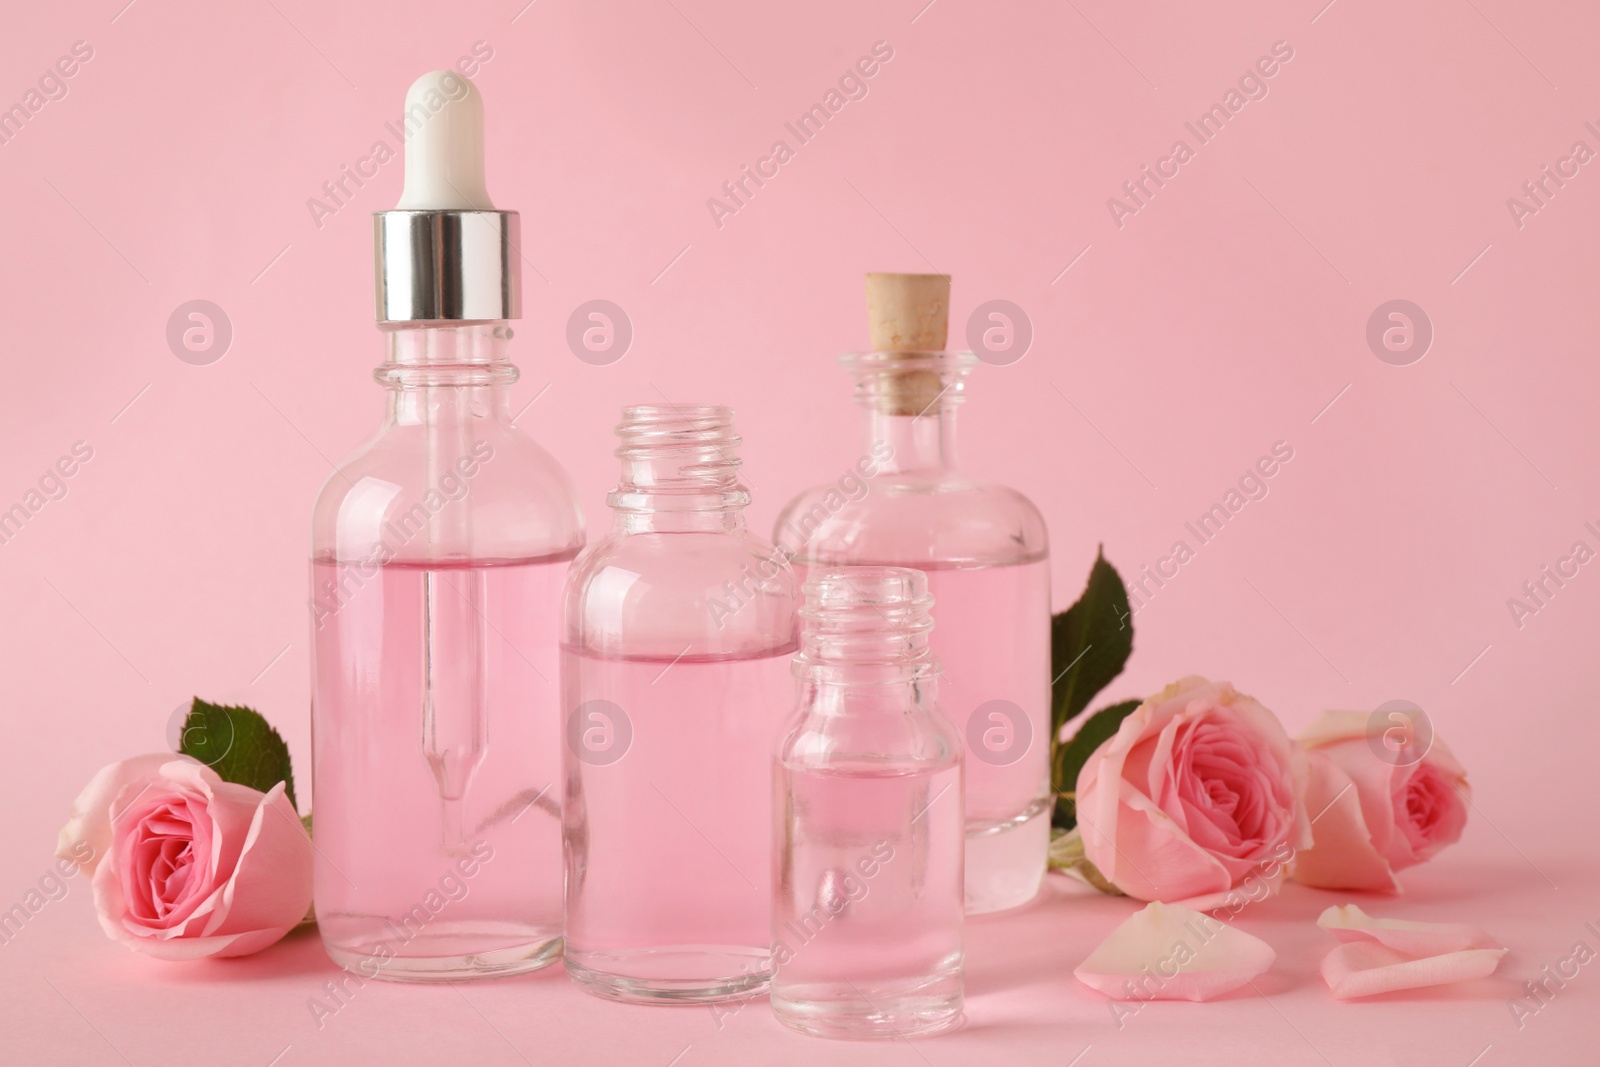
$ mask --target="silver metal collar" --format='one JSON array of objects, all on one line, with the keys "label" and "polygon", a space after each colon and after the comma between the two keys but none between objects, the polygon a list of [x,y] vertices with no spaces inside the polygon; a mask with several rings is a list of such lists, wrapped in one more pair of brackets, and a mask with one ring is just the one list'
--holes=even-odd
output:
[{"label": "silver metal collar", "polygon": [[520,215],[514,211],[484,210],[392,210],[374,214],[376,297],[377,320],[384,322],[435,320],[496,320],[520,318]]}]

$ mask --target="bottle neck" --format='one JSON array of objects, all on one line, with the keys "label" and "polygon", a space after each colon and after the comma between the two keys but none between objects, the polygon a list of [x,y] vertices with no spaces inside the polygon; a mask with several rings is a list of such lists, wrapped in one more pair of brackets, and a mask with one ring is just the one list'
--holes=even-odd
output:
[{"label": "bottle neck", "polygon": [[888,454],[879,466],[880,472],[897,474],[928,473],[934,474],[953,471],[956,465],[955,432],[956,411],[953,404],[919,415],[909,415],[887,412],[874,405],[867,405],[864,415],[867,443],[873,455]]},{"label": "bottle neck", "polygon": [[[826,691],[842,688],[882,692],[885,687],[908,687],[931,693],[936,667],[928,642],[933,627],[932,598],[928,593],[926,575],[912,569],[888,567],[841,567],[825,569],[810,576],[804,588],[804,602],[800,609],[801,641],[793,669],[815,701],[833,701]],[[879,697],[893,706],[897,697]],[[840,710],[849,703],[838,697]]]},{"label": "bottle neck", "polygon": [[747,488],[738,480],[740,438],[733,432],[733,411],[722,406],[642,405],[626,408],[616,432],[621,442],[617,452],[622,467],[619,483],[607,499],[614,512],[614,529],[620,533],[661,532],[738,532],[745,529],[743,510],[750,500]]},{"label": "bottle neck", "polygon": [[387,360],[373,372],[376,380],[388,390],[387,420],[389,425],[447,424],[460,421],[489,418],[511,422],[509,386],[520,376],[507,351],[513,332],[507,321],[483,322],[401,322],[380,324],[386,338]]},{"label": "bottle neck", "polygon": [[723,505],[705,509],[683,507],[681,501],[664,502],[659,508],[632,509],[614,508],[612,531],[621,534],[650,533],[743,533],[747,528],[741,507]]},{"label": "bottle neck", "polygon": [[940,351],[936,352],[867,352],[846,354],[841,360],[856,378],[855,398],[864,409],[869,447],[876,446],[873,455],[889,454],[879,468],[889,473],[935,475],[955,470],[955,413],[964,393],[966,376],[976,359],[969,353]]}]

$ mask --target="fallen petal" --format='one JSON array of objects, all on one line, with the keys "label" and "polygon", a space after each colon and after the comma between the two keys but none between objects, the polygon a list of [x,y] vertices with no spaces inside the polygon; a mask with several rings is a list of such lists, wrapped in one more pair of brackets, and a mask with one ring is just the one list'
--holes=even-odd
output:
[{"label": "fallen petal", "polygon": [[1234,991],[1268,969],[1275,959],[1275,951],[1262,940],[1181,905],[1152,902],[1119,925],[1073,973],[1081,982],[1113,999],[1129,1000],[1176,999],[1203,1001]]},{"label": "fallen petal", "polygon": [[1423,922],[1373,917],[1352,904],[1325,909],[1317,923],[1344,942],[1323,959],[1321,972],[1335,998],[1346,999],[1471,980],[1491,975],[1507,951],[1483,930],[1464,924]]},{"label": "fallen petal", "polygon": [[1506,949],[1472,949],[1416,958],[1374,941],[1357,941],[1339,945],[1324,958],[1320,972],[1335,998],[1350,999],[1409,989],[1449,984],[1486,977],[1494,972]]},{"label": "fallen petal", "polygon": [[1423,922],[1372,917],[1354,904],[1327,908],[1319,917],[1317,924],[1345,942],[1373,942],[1413,958],[1482,949],[1502,949],[1501,944],[1481,929],[1464,924]]}]

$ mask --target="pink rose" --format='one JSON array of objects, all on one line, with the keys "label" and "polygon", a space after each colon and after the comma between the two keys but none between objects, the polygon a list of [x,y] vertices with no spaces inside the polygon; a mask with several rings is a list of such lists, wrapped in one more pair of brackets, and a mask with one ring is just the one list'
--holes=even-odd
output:
[{"label": "pink rose", "polygon": [[1299,793],[1303,784],[1304,760],[1271,711],[1229,686],[1191,675],[1144,702],[1088,760],[1076,781],[1076,806],[1085,855],[1111,883],[1130,896],[1144,900],[1174,901],[1221,897],[1253,873],[1275,886],[1283,862],[1309,839]]},{"label": "pink rose", "polygon": [[1395,872],[1424,861],[1459,838],[1466,822],[1470,796],[1464,768],[1436,736],[1425,754],[1415,761],[1383,758],[1369,742],[1369,713],[1354,711],[1328,711],[1316,720],[1300,740],[1311,760],[1305,804],[1312,818],[1313,844],[1296,856],[1290,876],[1304,884],[1325,888],[1400,891]]},{"label": "pink rose", "polygon": [[164,959],[182,960],[247,955],[276,942],[304,918],[312,901],[311,843],[280,782],[267,793],[224,781],[208,767],[185,757],[142,756],[105,768],[94,777],[76,802],[71,820],[61,833],[57,853],[92,872],[96,911],[106,935],[134,949]]}]

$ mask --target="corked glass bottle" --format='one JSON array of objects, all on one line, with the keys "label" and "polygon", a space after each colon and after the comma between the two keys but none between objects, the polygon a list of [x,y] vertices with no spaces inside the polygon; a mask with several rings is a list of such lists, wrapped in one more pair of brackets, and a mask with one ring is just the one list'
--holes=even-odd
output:
[{"label": "corked glass bottle", "polygon": [[956,414],[975,355],[945,350],[950,278],[942,275],[868,274],[867,294],[872,351],[845,355],[842,362],[856,377],[856,400],[864,408],[866,429],[860,494],[843,494],[835,481],[800,494],[780,515],[775,536],[803,579],[818,566],[865,565],[912,567],[926,572],[935,604],[934,652],[943,663],[941,699],[966,744],[966,907],[971,914],[1020,906],[1036,896],[1046,867],[1051,806],[1049,756],[1050,698],[1050,585],[1046,526],[1037,508],[1017,490],[968,478],[955,465]]}]

